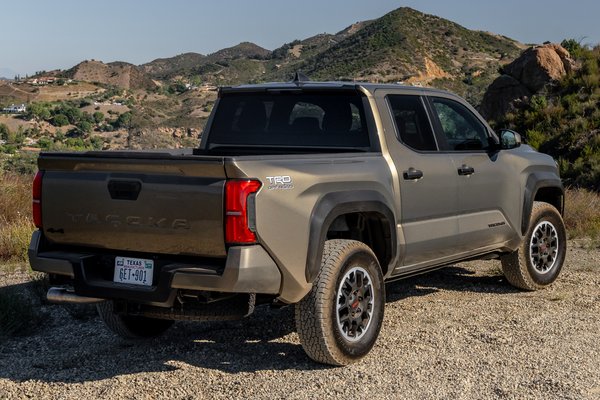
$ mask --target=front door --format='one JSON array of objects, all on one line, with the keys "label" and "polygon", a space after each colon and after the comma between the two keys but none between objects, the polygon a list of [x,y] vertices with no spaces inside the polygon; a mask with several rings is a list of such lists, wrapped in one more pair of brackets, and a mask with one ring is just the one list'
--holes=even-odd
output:
[{"label": "front door", "polygon": [[484,251],[486,247],[495,245],[507,239],[513,231],[503,209],[503,204],[512,201],[518,201],[519,183],[514,181],[514,174],[509,163],[502,163],[504,153],[491,150],[491,141],[494,140],[485,124],[465,105],[453,99],[441,97],[430,97],[431,105],[437,120],[435,124],[440,132],[441,141],[446,141],[442,145],[453,161],[455,174],[458,179],[458,223],[457,252]]}]

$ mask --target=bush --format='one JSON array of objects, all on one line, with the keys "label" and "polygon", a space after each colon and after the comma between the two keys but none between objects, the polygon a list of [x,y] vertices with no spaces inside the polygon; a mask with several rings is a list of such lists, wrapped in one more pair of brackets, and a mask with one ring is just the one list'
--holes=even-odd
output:
[{"label": "bush", "polygon": [[5,160],[2,166],[3,170],[10,173],[16,173],[20,174],[29,175],[33,174],[37,169],[37,154],[33,153],[23,152],[19,152],[15,150],[13,155]]},{"label": "bush", "polygon": [[77,128],[83,132],[88,133],[90,133],[91,132],[93,127],[91,123],[87,121],[83,120],[84,121],[80,121],[77,125]]},{"label": "bush", "polygon": [[57,127],[61,127],[69,124],[69,121],[67,117],[63,114],[58,114],[53,117],[52,124],[53,125]]},{"label": "bush", "polygon": [[27,261],[27,252],[29,244],[34,228],[28,217],[23,217],[20,221],[6,222],[0,223],[0,262],[13,261]]},{"label": "bush", "polygon": [[10,135],[10,131],[7,125],[0,123],[0,139],[4,140],[8,140],[8,139]]},{"label": "bush", "polygon": [[596,193],[582,189],[569,189],[566,191],[565,204],[565,216],[564,218],[568,233],[569,239],[580,238],[591,238],[596,245],[600,244],[600,195]]},{"label": "bush", "polygon": [[26,260],[26,253],[31,235],[34,229],[31,219],[31,188],[32,176],[19,175],[0,172],[0,185],[3,189],[0,192],[0,260],[5,261],[22,261]]},{"label": "bush", "polygon": [[96,111],[98,112],[94,112],[93,116],[95,123],[99,124],[100,123],[104,120],[104,115],[102,112]]},{"label": "bush", "polygon": [[6,222],[19,221],[25,216],[31,215],[31,191],[33,176],[27,176],[0,172],[0,186],[2,189],[0,192],[0,218],[2,218],[2,222]]}]

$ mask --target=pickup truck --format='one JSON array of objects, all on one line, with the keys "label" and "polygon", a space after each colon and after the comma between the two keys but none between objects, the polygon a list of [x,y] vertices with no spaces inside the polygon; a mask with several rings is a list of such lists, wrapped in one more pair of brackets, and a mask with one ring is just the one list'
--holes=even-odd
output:
[{"label": "pickup truck", "polygon": [[218,320],[242,318],[251,314],[257,305],[294,306],[297,332],[308,357],[320,363],[345,366],[362,358],[373,348],[382,326],[385,301],[385,283],[466,260],[499,258],[508,283],[525,290],[537,290],[553,283],[561,270],[567,249],[563,221],[564,195],[555,160],[522,143],[520,135],[507,129],[496,134],[472,106],[454,94],[438,90],[392,84],[313,82],[297,78],[292,82],[222,87],[197,149],[141,151],[42,152],[33,186],[33,214],[36,227],[28,253],[32,269],[50,274],[49,300],[60,303],[96,303],[100,316],[111,330],[126,338],[152,337],[163,333],[176,320]]}]

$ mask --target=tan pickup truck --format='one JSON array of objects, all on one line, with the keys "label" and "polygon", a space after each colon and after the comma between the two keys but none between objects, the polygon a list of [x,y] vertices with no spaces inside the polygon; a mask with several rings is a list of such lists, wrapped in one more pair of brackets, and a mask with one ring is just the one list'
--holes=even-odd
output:
[{"label": "tan pickup truck", "polygon": [[308,356],[319,362],[336,365],[348,364],[365,356],[376,342],[384,317],[385,283],[468,259],[500,258],[508,281],[521,289],[536,290],[554,282],[561,269],[567,247],[562,217],[564,193],[554,160],[522,143],[519,135],[511,131],[494,132],[469,104],[449,92],[397,85],[310,82],[298,79],[292,82],[222,88],[198,149],[170,151],[119,151],[41,154],[34,184],[34,219],[38,229],[33,235],[29,252],[32,269],[48,273],[53,286],[47,296],[54,302],[97,303],[100,314],[110,329],[125,337],[150,337],[164,332],[175,320],[207,320],[241,318],[250,314],[258,304],[295,305],[297,330]]}]

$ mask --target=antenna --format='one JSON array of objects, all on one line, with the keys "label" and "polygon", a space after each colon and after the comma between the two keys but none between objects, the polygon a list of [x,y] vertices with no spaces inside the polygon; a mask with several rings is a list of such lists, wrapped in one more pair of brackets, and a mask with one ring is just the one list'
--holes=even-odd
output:
[{"label": "antenna", "polygon": [[309,81],[311,80],[306,75],[299,71],[298,70],[295,74],[292,82],[298,85],[298,84]]}]

